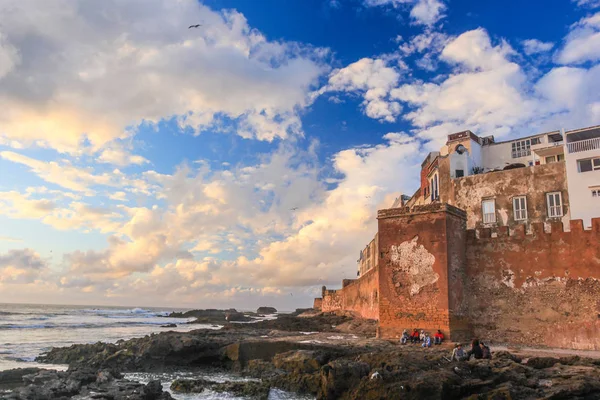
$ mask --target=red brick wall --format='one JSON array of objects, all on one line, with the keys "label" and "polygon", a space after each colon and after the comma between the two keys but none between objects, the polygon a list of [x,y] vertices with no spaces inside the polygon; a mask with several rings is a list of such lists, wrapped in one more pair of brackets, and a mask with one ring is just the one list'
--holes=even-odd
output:
[{"label": "red brick wall", "polygon": [[385,338],[398,337],[404,329],[425,329],[431,331],[440,329],[450,337],[453,316],[462,298],[462,279],[451,283],[458,293],[450,299],[448,273],[464,276],[464,271],[465,225],[466,217],[462,211],[444,204],[435,203],[430,205],[416,207],[411,210],[403,209],[380,210],[378,214],[379,249],[382,257],[379,264],[379,277],[380,287],[378,336]]},{"label": "red brick wall", "polygon": [[358,279],[352,280],[343,280],[343,289],[335,290],[324,290],[323,295],[321,308],[323,312],[337,311],[339,310],[352,311],[364,318],[371,319],[378,319],[378,268],[373,268]]},{"label": "red brick wall", "polygon": [[492,237],[491,230],[480,230],[477,239],[475,231],[467,231],[467,270],[469,295],[465,303],[475,335],[498,342],[529,345],[600,350],[600,256],[600,218],[592,221],[593,227],[591,231],[584,231],[581,221],[571,221],[571,232],[564,232],[561,222],[552,224],[550,233],[545,233],[542,224],[532,224],[532,235],[526,235],[521,224],[509,237],[507,227],[501,227],[496,231],[497,237]]}]

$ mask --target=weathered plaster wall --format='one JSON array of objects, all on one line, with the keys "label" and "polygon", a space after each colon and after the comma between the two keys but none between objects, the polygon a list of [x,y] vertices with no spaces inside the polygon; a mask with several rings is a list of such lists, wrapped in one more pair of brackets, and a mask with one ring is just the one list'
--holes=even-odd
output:
[{"label": "weathered plaster wall", "polygon": [[507,227],[497,230],[498,237],[491,238],[491,230],[483,230],[477,239],[474,231],[468,231],[467,248],[467,258],[468,296],[465,304],[474,334],[497,342],[530,345],[600,350],[600,258],[600,219],[593,219],[593,230],[584,231],[580,220],[571,222],[571,232],[564,232],[562,223],[551,224],[551,233],[545,233],[542,224],[534,224],[531,235],[525,235],[522,225],[509,236]]},{"label": "weathered plaster wall", "polygon": [[361,276],[371,269],[377,267],[379,258],[378,251],[378,239],[376,234],[374,238],[361,252],[360,258],[358,264],[358,268],[359,276]]},{"label": "weathered plaster wall", "polygon": [[514,196],[526,195],[527,202],[528,223],[537,222],[551,222],[557,220],[548,218],[546,199],[546,193],[558,191],[562,193],[563,207],[563,216],[562,221],[569,223],[569,203],[565,165],[563,162],[554,163],[503,171],[492,172],[455,179],[444,180],[444,188],[449,191],[441,195],[441,202],[447,202],[467,212],[467,227],[470,229],[483,227],[481,203],[484,198],[494,198],[496,203],[496,226],[508,226],[512,227],[525,223],[514,220],[512,200]]},{"label": "weathered plaster wall", "polygon": [[342,289],[334,290],[327,290],[325,287],[322,294],[321,310],[324,312],[338,311],[342,310],[347,311],[352,311],[364,318],[371,319],[378,319],[378,289],[378,267],[370,270],[358,279],[351,280],[347,279],[343,280]]},{"label": "weathered plaster wall", "polygon": [[[450,307],[448,272],[465,275],[455,269],[464,268],[464,225],[465,216],[463,212],[445,204],[435,203],[430,205],[411,208],[380,210],[378,214],[380,259],[379,268],[379,279],[380,287],[378,336],[385,338],[399,337],[403,329],[415,328],[432,330],[441,329],[451,336],[451,320],[454,309]],[[453,304],[460,302],[453,298]],[[456,285],[463,289],[459,281]],[[455,229],[463,232],[456,234]],[[449,250],[449,243],[454,247]]]}]

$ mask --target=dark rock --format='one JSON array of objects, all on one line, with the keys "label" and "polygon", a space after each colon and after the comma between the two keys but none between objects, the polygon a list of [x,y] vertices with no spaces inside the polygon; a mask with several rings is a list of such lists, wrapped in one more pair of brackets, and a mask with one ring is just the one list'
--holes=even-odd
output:
[{"label": "dark rock", "polygon": [[517,356],[507,351],[498,351],[493,353],[493,358],[496,359],[506,359],[511,360],[517,363],[521,363],[522,359]]},{"label": "dark rock", "polygon": [[172,382],[170,388],[171,390],[178,393],[200,393],[207,388],[217,383],[202,379],[177,379]]},{"label": "dark rock", "polygon": [[207,389],[220,393],[227,392],[239,397],[264,400],[268,399],[270,389],[270,385],[267,383],[251,381],[236,381],[221,383],[200,379],[196,380],[180,379],[172,383],[171,388],[174,392],[183,393],[200,393]]},{"label": "dark rock", "polygon": [[22,378],[27,375],[32,375],[38,373],[43,370],[36,368],[18,368],[20,369],[15,369],[0,371],[0,390],[7,390],[12,389],[16,387],[25,385],[26,384]]},{"label": "dark rock", "polygon": [[169,323],[171,324],[160,325],[161,328],[176,328],[177,326],[177,325],[173,323]]},{"label": "dark rock", "polygon": [[560,360],[556,358],[550,357],[532,357],[527,360],[526,365],[536,369],[543,369],[551,367],[560,362]]},{"label": "dark rock", "polygon": [[240,312],[228,312],[226,313],[225,314],[225,320],[229,322],[245,322],[252,321],[252,318],[249,317]]},{"label": "dark rock", "polygon": [[277,313],[277,309],[273,307],[269,307],[263,306],[264,307],[259,307],[256,312],[258,314],[273,314]]},{"label": "dark rock", "polygon": [[357,383],[369,374],[370,367],[367,363],[354,361],[345,359],[341,359],[332,361],[323,367],[320,372],[320,398],[339,398],[341,394]]},{"label": "dark rock", "polygon": [[47,400],[58,399],[62,400],[76,396],[83,398],[120,400],[167,400],[172,399],[169,393],[163,391],[161,383],[157,381],[152,381],[145,385],[135,382],[115,378],[120,374],[109,371],[94,371],[87,368],[81,369],[71,369],[65,372],[47,371],[41,371],[27,376],[26,380],[30,384],[15,389],[11,394],[1,398],[9,400]]}]

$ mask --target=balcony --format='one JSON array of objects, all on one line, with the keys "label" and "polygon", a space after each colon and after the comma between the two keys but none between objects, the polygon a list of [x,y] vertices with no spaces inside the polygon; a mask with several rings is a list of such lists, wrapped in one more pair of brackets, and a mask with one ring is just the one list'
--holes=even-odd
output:
[{"label": "balcony", "polygon": [[583,140],[572,142],[567,144],[568,151],[570,154],[573,153],[588,151],[593,150],[600,150],[600,137],[596,137],[598,138],[594,138]]}]

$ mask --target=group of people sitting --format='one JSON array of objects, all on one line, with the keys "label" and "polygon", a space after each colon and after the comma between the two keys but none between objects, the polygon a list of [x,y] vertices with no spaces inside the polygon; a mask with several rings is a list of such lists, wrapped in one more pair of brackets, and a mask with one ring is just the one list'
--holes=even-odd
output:
[{"label": "group of people sitting", "polygon": [[490,348],[482,341],[477,340],[479,339],[473,339],[470,350],[465,352],[460,343],[457,343],[454,348],[452,354],[450,361],[464,361],[468,360],[472,357],[476,359],[491,359],[491,353]]},{"label": "group of people sitting", "polygon": [[437,330],[432,341],[432,339],[428,332],[426,332],[423,330],[414,329],[411,335],[405,328],[402,335],[400,340],[401,344],[405,344],[409,342],[414,344],[420,342],[422,347],[431,347],[432,343],[436,345],[441,344],[444,339],[444,336],[441,330]]},{"label": "group of people sitting", "polygon": [[[491,359],[491,352],[489,347],[484,342],[477,339],[473,339],[470,350],[465,351],[460,343],[457,343],[454,347],[450,361],[463,361],[468,360],[472,357],[476,359]],[[420,343],[422,347],[431,347],[432,344],[438,345],[442,344],[444,337],[443,333],[438,329],[433,338],[433,341],[429,333],[422,330],[414,329],[410,335],[405,328],[400,339],[401,344],[405,344],[409,343],[416,344]]]}]

